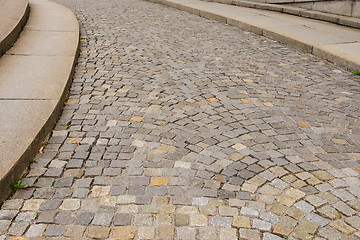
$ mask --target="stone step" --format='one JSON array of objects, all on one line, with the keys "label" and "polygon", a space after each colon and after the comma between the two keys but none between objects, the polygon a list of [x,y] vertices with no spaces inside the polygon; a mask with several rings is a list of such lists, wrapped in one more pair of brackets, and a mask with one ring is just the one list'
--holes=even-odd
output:
[{"label": "stone step", "polygon": [[[358,16],[360,13],[354,12],[354,16],[350,16],[342,15],[324,11],[320,11],[312,8],[308,9],[301,7],[297,7],[296,3],[292,4],[276,4],[265,2],[267,3],[262,3],[254,1],[236,0],[202,0],[209,2],[215,2],[223,4],[233,5],[241,7],[245,7],[278,12],[308,18],[329,22],[349,27],[360,29],[360,19]],[[360,4],[358,4],[358,8],[360,12]],[[334,1],[328,1],[331,2],[336,2]]]},{"label": "stone step", "polygon": [[1,0],[0,3],[0,57],[12,46],[17,39],[21,31],[26,23],[29,13],[29,5],[28,0]]},{"label": "stone step", "polygon": [[79,26],[74,14],[64,6],[45,0],[30,0],[30,9],[31,9],[28,21],[19,38],[11,49],[4,55],[0,59],[0,163],[2,167],[0,171],[0,202],[7,198],[10,188],[10,184],[19,179],[31,162],[33,158],[53,128],[59,115],[70,86],[78,52],[79,42]]}]

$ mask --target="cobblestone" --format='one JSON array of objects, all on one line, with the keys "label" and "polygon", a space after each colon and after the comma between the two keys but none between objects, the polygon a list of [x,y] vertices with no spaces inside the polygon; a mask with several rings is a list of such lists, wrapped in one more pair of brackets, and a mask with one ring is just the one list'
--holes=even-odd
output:
[{"label": "cobblestone", "polygon": [[358,79],[346,71],[306,53],[300,52],[279,43],[222,23],[209,20],[161,5],[139,0],[104,1],[100,3],[90,0],[56,0],[74,11],[80,23],[81,39],[81,51],[67,102],[46,147],[31,166],[23,181],[28,183],[29,189],[20,189],[0,208],[0,234],[6,239],[16,236],[29,238],[112,239],[262,239],[355,239],[359,238],[359,169],[355,169],[360,158]]}]

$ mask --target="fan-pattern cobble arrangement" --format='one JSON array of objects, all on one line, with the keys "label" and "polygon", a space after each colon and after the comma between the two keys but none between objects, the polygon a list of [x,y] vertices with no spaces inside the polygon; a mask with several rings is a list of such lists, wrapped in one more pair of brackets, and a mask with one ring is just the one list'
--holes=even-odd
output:
[{"label": "fan-pattern cobble arrangement", "polygon": [[114,0],[104,1],[64,0],[60,2],[71,8],[77,16],[81,27],[81,51],[70,93],[62,114],[47,144],[32,164],[24,179],[30,188],[18,190],[0,209],[0,239],[22,238],[47,239],[213,239],[358,239],[360,235],[360,165],[359,78],[330,63],[273,41],[233,27],[160,5],[138,0]]}]

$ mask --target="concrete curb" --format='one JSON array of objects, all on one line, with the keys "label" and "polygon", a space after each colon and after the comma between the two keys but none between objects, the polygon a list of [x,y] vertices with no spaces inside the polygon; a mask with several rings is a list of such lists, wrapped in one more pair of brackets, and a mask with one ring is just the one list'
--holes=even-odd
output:
[{"label": "concrete curb", "polygon": [[0,203],[6,199],[10,192],[10,185],[19,179],[27,168],[47,137],[51,132],[60,114],[71,83],[79,50],[79,25],[73,13],[64,6],[45,0],[30,0],[30,15],[27,23],[14,46],[4,55],[0,59],[0,132],[0,159],[2,167],[0,171]]},{"label": "concrete curb", "polygon": [[345,26],[360,29],[360,19],[352,17],[343,16],[334,14],[321,12],[317,11],[300,8],[297,7],[287,6],[283,4],[276,4],[252,2],[248,1],[238,0],[202,0],[202,1],[222,3],[223,4],[233,5],[243,7],[253,8],[263,10],[267,10],[272,11],[289,14],[302,17],[314,19],[334,23]]},{"label": "concrete curb", "polygon": [[27,0],[2,0],[0,3],[0,57],[10,48],[17,39],[19,35],[26,23],[29,15],[29,4]]},{"label": "concrete curb", "polygon": [[[325,22],[320,22],[306,18],[301,18],[294,16],[279,13],[246,8],[199,0],[148,0],[148,1],[162,4],[192,13],[205,18],[218,21],[247,30],[292,46],[303,51],[308,52],[316,56],[324,58],[341,66],[353,70],[360,69],[360,31],[354,28],[350,28]],[[341,31],[349,35],[344,37],[336,31]],[[304,36],[301,31],[309,31]],[[285,22],[284,17],[292,22]],[[348,48],[351,44],[352,49]]]}]

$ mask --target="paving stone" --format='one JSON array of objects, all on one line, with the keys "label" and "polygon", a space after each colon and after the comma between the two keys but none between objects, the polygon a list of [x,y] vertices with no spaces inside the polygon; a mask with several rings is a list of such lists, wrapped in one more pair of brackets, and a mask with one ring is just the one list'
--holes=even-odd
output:
[{"label": "paving stone", "polygon": [[298,235],[302,235],[302,233],[307,233],[313,235],[316,233],[319,227],[316,223],[307,220],[303,220],[299,222],[297,227],[296,230],[298,233]]},{"label": "paving stone", "polygon": [[238,239],[237,236],[237,231],[236,229],[228,228],[220,228],[219,236],[220,238],[218,239],[223,240],[229,240]]},{"label": "paving stone", "polygon": [[17,216],[14,221],[18,222],[23,221],[29,221],[27,222],[33,221],[36,217],[36,212],[20,212]]},{"label": "paving stone", "polygon": [[23,206],[22,209],[22,210],[27,211],[37,211],[39,210],[41,205],[43,204],[44,200],[42,199],[30,199],[25,201]]},{"label": "paving stone", "polygon": [[264,233],[262,239],[265,240],[281,240],[282,238],[274,234],[268,233]]},{"label": "paving stone", "polygon": [[311,205],[302,200],[303,201],[300,201],[295,204],[294,203],[294,207],[295,207],[306,213],[310,213],[311,212],[315,209],[314,206]]},{"label": "paving stone", "polygon": [[27,237],[31,238],[33,237],[37,237],[41,236],[41,235],[43,232],[45,228],[45,225],[43,224],[33,224],[35,225],[30,225],[29,229],[26,232],[24,236]]},{"label": "paving stone", "polygon": [[343,201],[347,201],[355,199],[355,197],[346,190],[344,189],[337,189],[331,192],[335,195],[335,196],[339,198]]},{"label": "paving stone", "polygon": [[8,234],[13,235],[21,235],[25,232],[29,225],[29,223],[27,222],[13,222],[7,231]]},{"label": "paving stone", "polygon": [[349,217],[356,214],[357,212],[355,211],[346,204],[343,202],[339,201],[332,205],[332,207],[333,207],[338,210],[338,211],[344,215]]},{"label": "paving stone", "polygon": [[265,221],[257,219],[253,219],[252,223],[252,227],[263,231],[270,231],[272,226],[271,223],[269,223]]},{"label": "paving stone", "polygon": [[74,210],[78,210],[80,208],[80,204],[81,204],[79,199],[64,199],[62,203],[59,208],[62,210],[69,211]]},{"label": "paving stone", "polygon": [[155,227],[140,227],[138,230],[138,234],[137,234],[140,239],[154,239],[155,235]]},{"label": "paving stone", "polygon": [[279,217],[276,215],[270,212],[262,212],[260,216],[261,219],[267,222],[269,222],[273,224],[277,224],[279,221]]},{"label": "paving stone", "polygon": [[324,238],[331,239],[341,239],[342,235],[340,232],[334,229],[329,226],[328,226],[326,227],[325,227],[319,230],[319,236]]},{"label": "paving stone", "polygon": [[335,229],[341,232],[346,235],[349,235],[356,232],[356,229],[353,228],[344,222],[345,221],[340,220],[336,220],[336,221],[330,223],[329,225]]},{"label": "paving stone", "polygon": [[305,213],[301,210],[300,209],[295,207],[292,207],[290,208],[286,211],[286,213],[289,217],[290,216],[295,219],[299,221],[300,220],[305,216]]},{"label": "paving stone", "polygon": [[289,236],[292,233],[293,229],[289,228],[286,227],[281,225],[282,224],[278,224],[274,227],[273,232],[273,233],[278,234],[285,236]]},{"label": "paving stone", "polygon": [[357,229],[359,229],[360,225],[360,220],[359,222],[360,218],[359,220],[360,217],[358,216],[352,216],[354,217],[347,218],[345,221],[354,228]]},{"label": "paving stone", "polygon": [[261,239],[260,234],[261,233],[257,230],[251,229],[240,228],[242,229],[239,229],[240,238],[249,239]]},{"label": "paving stone", "polygon": [[229,217],[225,217],[213,216],[215,217],[210,217],[210,221],[209,221],[212,226],[219,227],[223,227],[230,228],[232,224],[232,219]]},{"label": "paving stone", "polygon": [[75,222],[76,225],[81,225],[86,226],[90,224],[90,223],[93,219],[95,215],[95,213],[91,212],[80,212],[77,216],[77,220]]},{"label": "paving stone", "polygon": [[322,216],[332,220],[335,220],[341,218],[341,216],[339,212],[335,209],[329,205],[326,205],[322,207],[317,210]]},{"label": "paving stone", "polygon": [[134,224],[137,226],[147,226],[152,225],[154,220],[153,221],[153,216],[150,214],[136,214],[134,217]]},{"label": "paving stone", "polygon": [[94,218],[92,222],[92,225],[101,226],[109,226],[112,220],[113,214],[109,213],[97,213]]},{"label": "paving stone", "polygon": [[41,205],[40,210],[43,211],[50,210],[54,210],[56,209],[61,205],[62,201],[63,200],[55,199],[53,200],[47,200]]},{"label": "paving stone", "polygon": [[280,223],[281,225],[291,229],[294,229],[298,222],[297,220],[289,216],[284,216],[280,219]]},{"label": "paving stone", "polygon": [[322,198],[328,202],[330,204],[334,204],[339,201],[339,199],[331,193],[330,192],[326,192],[324,193],[319,193],[318,196]]},{"label": "paving stone", "polygon": [[131,225],[132,219],[133,219],[133,215],[129,214],[121,213],[117,213],[119,214],[115,214],[113,220],[113,224],[116,226],[126,226]]},{"label": "paving stone", "polygon": [[215,240],[219,239],[219,237],[215,227],[201,227],[203,228],[199,228],[198,238],[202,240]]},{"label": "paving stone", "polygon": [[168,240],[173,239],[174,239],[175,231],[175,230],[174,226],[159,226],[158,229],[158,234],[157,234],[160,239],[164,239],[165,240],[170,239]]},{"label": "paving stone", "polygon": [[90,238],[99,239],[103,239],[108,237],[110,232],[110,228],[106,227],[91,226],[89,228],[87,236]]},{"label": "paving stone", "polygon": [[243,215],[251,217],[258,217],[259,215],[259,214],[258,210],[251,208],[246,207],[242,207],[240,211],[240,214]]},{"label": "paving stone", "polygon": [[334,179],[334,177],[330,174],[328,172],[321,170],[317,170],[319,171],[315,171],[310,174],[312,174],[317,178],[321,180],[322,181],[329,181]]},{"label": "paving stone", "polygon": [[196,230],[195,228],[187,227],[179,227],[177,228],[176,229],[176,239],[183,240],[187,240],[187,239],[191,240],[196,238]]},{"label": "paving stone", "polygon": [[2,209],[5,210],[18,210],[22,207],[24,200],[22,199],[11,199],[6,201],[5,201],[2,206]]},{"label": "paving stone", "polygon": [[310,196],[306,196],[306,199],[310,204],[316,206],[314,207],[319,207],[327,203],[328,202],[323,199],[317,196],[313,195],[308,195]]},{"label": "paving stone", "polygon": [[315,223],[321,227],[323,227],[327,225],[330,221],[314,213],[310,213],[307,217],[306,215],[306,219],[310,220],[310,221]]},{"label": "paving stone", "polygon": [[63,235],[65,232],[65,226],[55,225],[48,225],[46,228],[45,233],[44,231],[44,236],[49,237],[55,237]]},{"label": "paving stone", "polygon": [[54,223],[56,214],[57,214],[57,211],[53,210],[49,211],[44,211],[40,212],[40,213],[37,219],[37,223]]},{"label": "paving stone", "polygon": [[84,233],[86,228],[85,226],[71,225],[69,226],[68,226],[65,233],[64,234],[65,237],[76,238],[80,238],[82,237]]},{"label": "paving stone", "polygon": [[195,227],[203,226],[207,226],[208,224],[208,219],[205,215],[199,214],[191,214],[190,217],[190,226],[197,226]]},{"label": "paving stone", "polygon": [[176,214],[175,217],[175,226],[188,226],[190,222],[190,218],[189,215],[185,214]]},{"label": "paving stone", "polygon": [[283,214],[287,211],[288,207],[284,205],[279,203],[275,203],[270,210],[273,213],[279,216],[283,215]]}]

